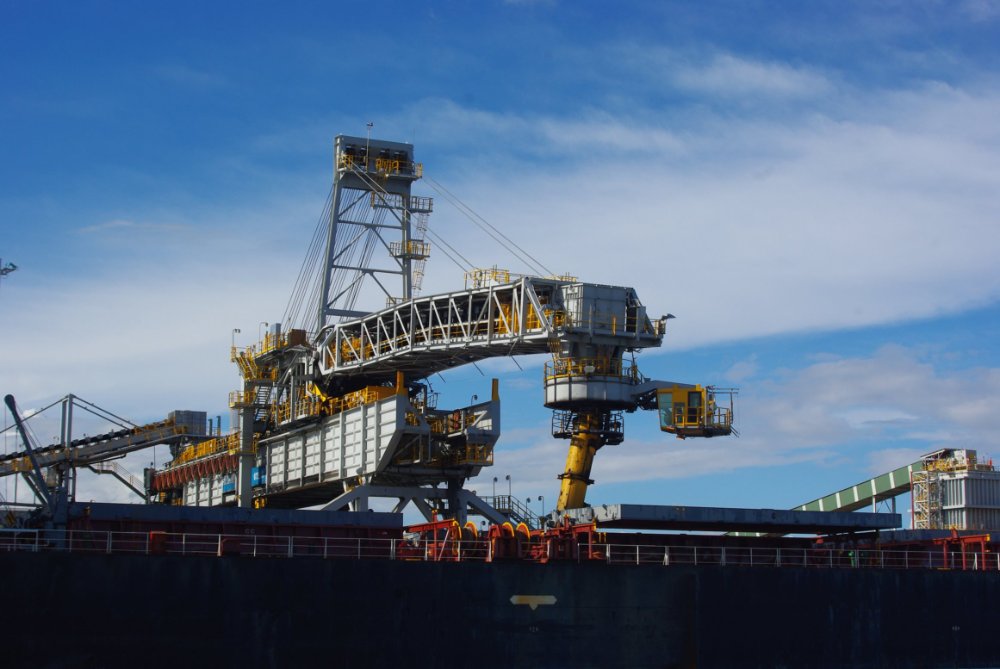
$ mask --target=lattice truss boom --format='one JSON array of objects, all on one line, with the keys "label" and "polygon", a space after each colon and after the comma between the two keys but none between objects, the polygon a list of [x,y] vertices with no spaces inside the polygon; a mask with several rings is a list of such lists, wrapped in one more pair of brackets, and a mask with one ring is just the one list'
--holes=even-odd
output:
[{"label": "lattice truss boom", "polygon": [[[321,355],[319,369],[324,376],[358,373],[389,378],[399,369],[422,378],[452,366],[490,357],[549,352],[564,345],[564,340],[586,338],[591,341],[635,349],[660,345],[663,333],[639,310],[637,300],[632,304],[603,305],[585,297],[588,285],[598,289],[603,287],[535,277],[524,277],[514,282],[414,299],[357,320],[340,324],[328,331],[318,345]],[[582,287],[577,297],[570,296],[567,286]]]}]

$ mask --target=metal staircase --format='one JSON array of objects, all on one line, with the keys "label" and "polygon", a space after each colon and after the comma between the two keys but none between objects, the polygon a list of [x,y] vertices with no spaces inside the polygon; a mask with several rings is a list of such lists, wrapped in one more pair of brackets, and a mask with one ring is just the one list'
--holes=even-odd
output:
[{"label": "metal staircase", "polygon": [[146,495],[143,482],[115,461],[101,461],[88,466],[88,469],[99,474],[109,474],[113,476],[121,482],[136,494],[144,499]]},{"label": "metal staircase", "polygon": [[496,495],[492,497],[483,497],[484,500],[516,526],[522,522],[530,528],[535,529],[539,526],[538,519],[528,506],[524,504],[517,498],[511,495]]}]

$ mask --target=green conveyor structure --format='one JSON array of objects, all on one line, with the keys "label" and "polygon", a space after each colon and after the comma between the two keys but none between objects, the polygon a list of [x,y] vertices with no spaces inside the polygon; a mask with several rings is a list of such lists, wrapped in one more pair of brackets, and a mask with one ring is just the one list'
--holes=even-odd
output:
[{"label": "green conveyor structure", "polygon": [[[911,487],[911,474],[923,470],[925,463],[921,460],[861,482],[836,492],[795,507],[792,511],[836,511],[847,512],[854,511],[884,500],[889,499],[909,491]],[[744,532],[727,533],[738,536],[775,537],[785,535],[778,533]]]},{"label": "green conveyor structure", "polygon": [[853,511],[899,495],[909,491],[911,484],[911,473],[923,471],[923,461],[918,461],[872,478],[836,492],[798,506],[793,510],[814,511]]}]

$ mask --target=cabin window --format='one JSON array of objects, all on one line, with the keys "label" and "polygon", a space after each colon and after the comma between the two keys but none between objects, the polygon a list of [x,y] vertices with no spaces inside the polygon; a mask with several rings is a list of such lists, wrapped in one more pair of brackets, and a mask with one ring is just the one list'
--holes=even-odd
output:
[{"label": "cabin window", "polygon": [[673,408],[672,395],[669,393],[659,393],[657,398],[659,407],[660,421],[661,428],[669,427],[674,425],[673,416]]}]

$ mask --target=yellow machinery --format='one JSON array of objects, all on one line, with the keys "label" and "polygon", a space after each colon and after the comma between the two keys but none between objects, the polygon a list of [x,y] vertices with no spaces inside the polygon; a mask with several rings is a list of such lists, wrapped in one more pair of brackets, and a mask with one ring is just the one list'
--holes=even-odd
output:
[{"label": "yellow machinery", "polygon": [[[369,496],[396,499],[398,510],[413,502],[430,522],[436,510],[463,524],[469,507],[498,523],[505,519],[463,486],[492,462],[492,449],[500,434],[500,397],[495,386],[490,399],[450,410],[438,409],[427,380],[443,371],[490,358],[546,353],[553,357],[544,370],[544,405],[553,410],[552,435],[570,442],[556,511],[584,507],[594,456],[604,446],[623,443],[625,412],[660,409],[662,429],[681,437],[710,437],[732,433],[732,409],[718,406],[715,389],[645,378],[634,364],[637,352],[661,346],[669,314],[651,319],[634,289],[552,274],[536,263],[526,263],[544,275],[521,275],[497,268],[468,270],[465,289],[424,296],[415,294],[429,248],[423,238],[432,200],[411,195],[411,185],[423,175],[411,145],[342,135],[335,139],[337,159],[327,236],[318,235],[308,257],[316,259],[319,282],[309,271],[303,273],[287,331],[273,322],[262,345],[231,352],[243,378],[243,389],[235,392],[230,404],[240,412],[240,447],[229,452],[232,472],[200,474],[174,490],[191,503],[230,503],[226,493],[235,484],[236,503],[300,506],[324,503],[328,509],[366,509]],[[385,294],[385,306],[372,311],[354,308],[366,279]],[[321,286],[319,303],[306,307],[304,299],[316,285]],[[377,276],[402,279],[397,290]],[[376,263],[371,249],[387,251]]]},{"label": "yellow machinery", "polygon": [[[657,391],[657,408],[659,412],[661,430],[675,435],[679,438],[724,436],[733,433],[733,405],[734,389],[719,389],[697,385],[676,384],[670,387],[662,388]],[[723,396],[728,397],[728,406],[721,406],[718,399]]]}]

